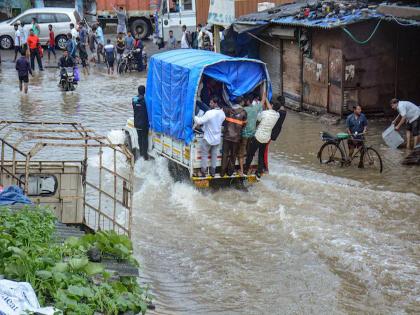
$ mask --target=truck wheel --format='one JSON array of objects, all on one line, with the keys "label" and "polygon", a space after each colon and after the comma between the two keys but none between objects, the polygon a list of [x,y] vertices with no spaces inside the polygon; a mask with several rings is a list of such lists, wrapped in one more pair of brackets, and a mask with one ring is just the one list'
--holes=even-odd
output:
[{"label": "truck wheel", "polygon": [[125,137],[124,144],[131,153],[132,153],[136,162],[139,157],[139,153],[137,149],[133,149],[131,136],[130,135],[128,132],[125,132]]},{"label": "truck wheel", "polygon": [[144,19],[140,18],[135,20],[131,23],[131,30],[133,34],[139,34],[142,40],[143,39],[147,38],[150,35],[151,31],[151,27],[149,23]]},{"label": "truck wheel", "polygon": [[189,179],[189,173],[187,169],[170,160],[168,162],[168,169],[171,176],[174,180],[176,182],[180,182],[185,181]]}]

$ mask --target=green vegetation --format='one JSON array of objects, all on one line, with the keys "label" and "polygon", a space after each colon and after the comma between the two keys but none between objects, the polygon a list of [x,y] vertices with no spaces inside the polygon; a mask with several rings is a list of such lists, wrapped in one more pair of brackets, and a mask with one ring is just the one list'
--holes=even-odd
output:
[{"label": "green vegetation", "polygon": [[39,208],[35,210],[27,208],[14,212],[4,208],[0,210],[0,274],[4,275],[6,279],[29,282],[36,291],[40,304],[44,306],[52,305],[61,310],[66,314],[93,314],[98,311],[107,314],[121,314],[125,312],[145,313],[151,298],[146,288],[139,285],[135,277],[123,277],[107,272],[102,264],[89,261],[88,256],[92,258],[91,252],[94,251],[99,257],[108,255],[120,261],[128,261],[138,266],[137,262],[132,255],[132,245],[129,239],[114,232],[101,232],[94,234],[88,234],[80,238],[70,237],[63,245],[55,240],[55,216],[48,210]]}]

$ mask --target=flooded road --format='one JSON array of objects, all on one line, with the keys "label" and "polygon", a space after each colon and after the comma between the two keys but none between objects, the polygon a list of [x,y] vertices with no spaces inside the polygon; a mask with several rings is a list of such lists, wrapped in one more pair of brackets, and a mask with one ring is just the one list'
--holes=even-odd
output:
[{"label": "flooded road", "polygon": [[[386,120],[370,122],[368,142],[378,149],[384,159],[385,170],[380,175],[352,166],[346,168],[326,169],[319,165],[315,155],[321,144],[318,133],[323,130],[336,132],[344,130],[344,125],[333,126],[322,124],[318,118],[289,111],[281,137],[270,148],[270,175],[246,191],[233,189],[199,192],[187,183],[174,183],[167,170],[164,159],[136,164],[136,183],[133,236],[136,254],[142,265],[142,274],[156,296],[157,314],[414,314],[420,311],[420,168],[401,167],[400,162],[406,153],[387,149],[382,142],[380,134],[387,124]],[[106,76],[104,67],[93,68],[88,80],[84,78],[75,92],[62,94],[57,86],[57,70],[49,69],[41,74],[36,73],[28,96],[21,96],[17,88],[17,79],[13,64],[7,61],[8,57],[2,50],[3,63],[0,75],[0,89],[1,119],[30,120],[78,121],[104,134],[121,128],[131,113],[130,100],[138,85],[145,82],[144,76],[136,73],[119,78]]]}]

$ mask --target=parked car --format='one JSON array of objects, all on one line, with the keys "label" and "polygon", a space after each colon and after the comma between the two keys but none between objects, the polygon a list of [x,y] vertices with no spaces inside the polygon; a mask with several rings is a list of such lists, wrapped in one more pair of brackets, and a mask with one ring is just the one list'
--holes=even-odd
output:
[{"label": "parked car", "polygon": [[29,9],[12,19],[0,23],[0,48],[5,49],[11,49],[14,45],[14,24],[18,21],[24,24],[24,29],[29,29],[31,26],[31,22],[33,17],[37,18],[38,23],[40,27],[40,40],[42,44],[46,43],[49,38],[48,24],[52,24],[55,35],[56,46],[61,49],[66,48],[66,35],[70,30],[69,24],[72,23],[77,24],[81,20],[80,16],[76,10],[71,8],[57,8],[49,7],[47,8],[43,8]]}]

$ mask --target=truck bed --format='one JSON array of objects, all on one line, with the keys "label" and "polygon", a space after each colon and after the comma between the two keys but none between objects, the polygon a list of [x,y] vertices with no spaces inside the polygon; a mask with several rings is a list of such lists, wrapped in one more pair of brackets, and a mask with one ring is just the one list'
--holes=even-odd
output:
[{"label": "truck bed", "polygon": [[[203,137],[203,133],[196,133],[192,142],[188,145],[181,141],[160,133],[149,131],[149,146],[148,151],[149,155],[155,158],[162,155],[177,166],[174,172],[181,172],[185,174],[195,183],[197,187],[206,187],[210,186],[210,182],[215,183],[229,183],[245,181],[252,183],[256,182],[257,178],[254,174],[241,176],[236,173],[231,176],[227,176],[221,177],[218,173],[222,160],[222,141],[219,146],[215,177],[207,176],[203,177],[197,176],[201,166],[201,162],[202,154],[200,146],[200,142]],[[137,132],[134,126],[133,119],[128,119],[125,131],[130,135],[131,141],[131,146],[133,150],[138,150],[138,143]],[[251,170],[256,169],[257,163],[257,157],[251,162]],[[235,167],[239,168],[239,163],[237,159]],[[209,161],[210,163],[210,154]]]}]

